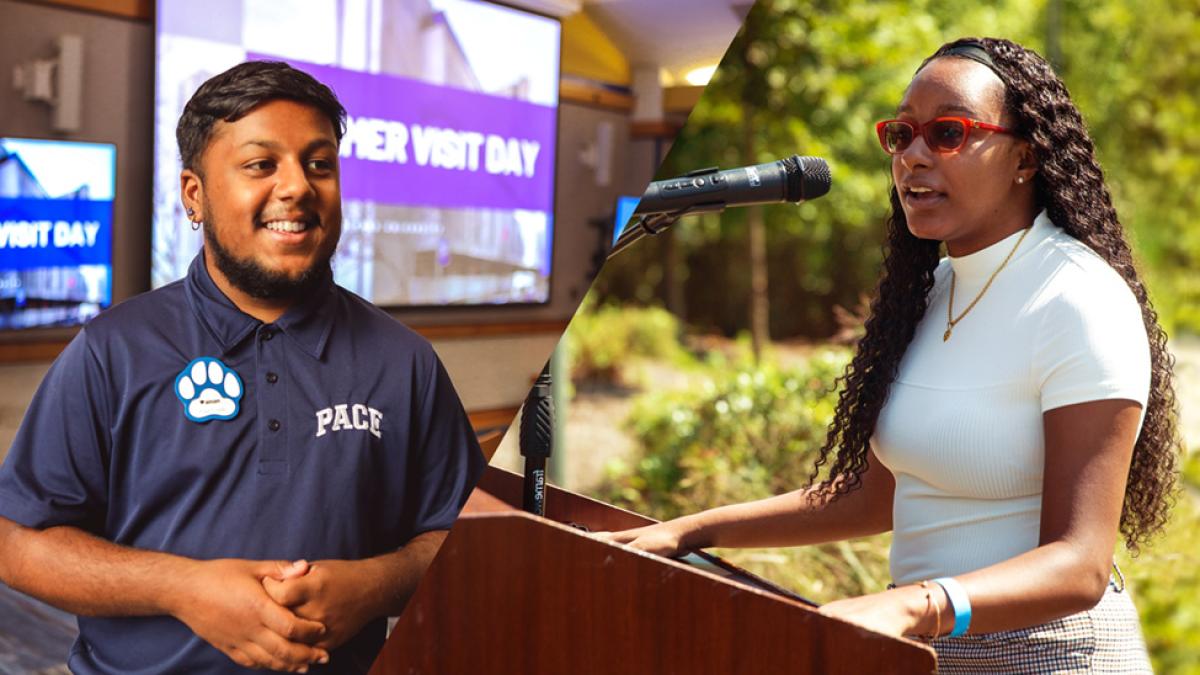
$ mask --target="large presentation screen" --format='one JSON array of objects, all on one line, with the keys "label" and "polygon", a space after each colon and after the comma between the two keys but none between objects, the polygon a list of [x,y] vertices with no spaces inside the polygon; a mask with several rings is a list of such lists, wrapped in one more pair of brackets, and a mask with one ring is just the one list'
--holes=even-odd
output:
[{"label": "large presentation screen", "polygon": [[248,59],[284,60],[332,87],[348,112],[347,132],[340,147],[343,235],[333,263],[336,282],[381,306],[415,306],[543,303],[549,300],[561,25],[555,19],[480,0],[159,0],[152,284],[157,287],[184,276],[204,237],[186,219],[179,197],[180,164],[174,129],[186,102],[205,79]]},{"label": "large presentation screen", "polygon": [[109,144],[11,138],[0,138],[0,329],[18,329],[82,324],[112,302],[112,235],[116,148]]}]

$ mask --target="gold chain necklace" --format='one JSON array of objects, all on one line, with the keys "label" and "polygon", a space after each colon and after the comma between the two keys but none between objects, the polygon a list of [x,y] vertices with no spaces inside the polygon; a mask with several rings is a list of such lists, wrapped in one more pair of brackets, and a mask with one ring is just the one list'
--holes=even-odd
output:
[{"label": "gold chain necklace", "polygon": [[1001,264],[992,274],[984,286],[974,299],[957,318],[953,318],[953,309],[956,277],[952,268],[951,275],[951,285],[947,316],[947,327],[943,337],[943,342],[948,341],[955,326],[973,309],[990,287],[999,273],[1009,262],[1032,227],[1025,229],[1010,252]]}]

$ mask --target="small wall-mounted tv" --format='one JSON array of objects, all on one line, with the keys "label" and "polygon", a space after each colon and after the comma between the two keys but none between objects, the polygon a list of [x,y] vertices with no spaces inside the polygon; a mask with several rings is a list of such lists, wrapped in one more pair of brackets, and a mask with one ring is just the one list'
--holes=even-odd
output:
[{"label": "small wall-mounted tv", "polygon": [[152,286],[159,287],[183,276],[202,243],[202,233],[192,231],[179,200],[179,160],[174,131],[184,105],[203,81],[247,59],[285,60],[332,87],[350,116],[340,155],[344,231],[333,265],[336,282],[380,306],[395,307],[545,303],[549,302],[558,114],[561,23],[556,19],[501,4],[473,0],[223,0],[218,20],[211,4],[189,0],[158,0]]},{"label": "small wall-mounted tv", "polygon": [[112,303],[112,234],[116,147],[108,144],[0,137],[0,330],[80,325]]}]

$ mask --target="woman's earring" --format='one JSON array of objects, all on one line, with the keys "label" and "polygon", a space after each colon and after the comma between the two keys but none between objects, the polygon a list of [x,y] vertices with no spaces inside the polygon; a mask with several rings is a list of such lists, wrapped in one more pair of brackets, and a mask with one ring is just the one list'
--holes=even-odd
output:
[{"label": "woman's earring", "polygon": [[1025,180],[1023,176],[1018,176],[1015,181],[1019,184],[1023,184]]}]

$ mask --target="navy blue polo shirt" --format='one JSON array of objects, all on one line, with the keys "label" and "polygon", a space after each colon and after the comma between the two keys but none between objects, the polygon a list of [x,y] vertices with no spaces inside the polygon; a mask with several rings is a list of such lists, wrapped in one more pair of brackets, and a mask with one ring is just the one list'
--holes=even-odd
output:
[{"label": "navy blue polo shirt", "polygon": [[[185,279],[117,305],[89,322],[54,363],[33,400],[0,473],[0,515],[31,528],[72,525],[122,545],[202,559],[359,559],[395,550],[419,533],[450,528],[484,466],[483,457],[453,386],[430,344],[388,315],[327,279],[318,290],[271,325],[244,314],[214,285],[200,253]],[[74,673],[244,672],[173,617],[79,618],[80,635],[68,660]],[[309,672],[365,673],[383,644],[386,619],[378,619],[333,654],[330,665]]]}]

